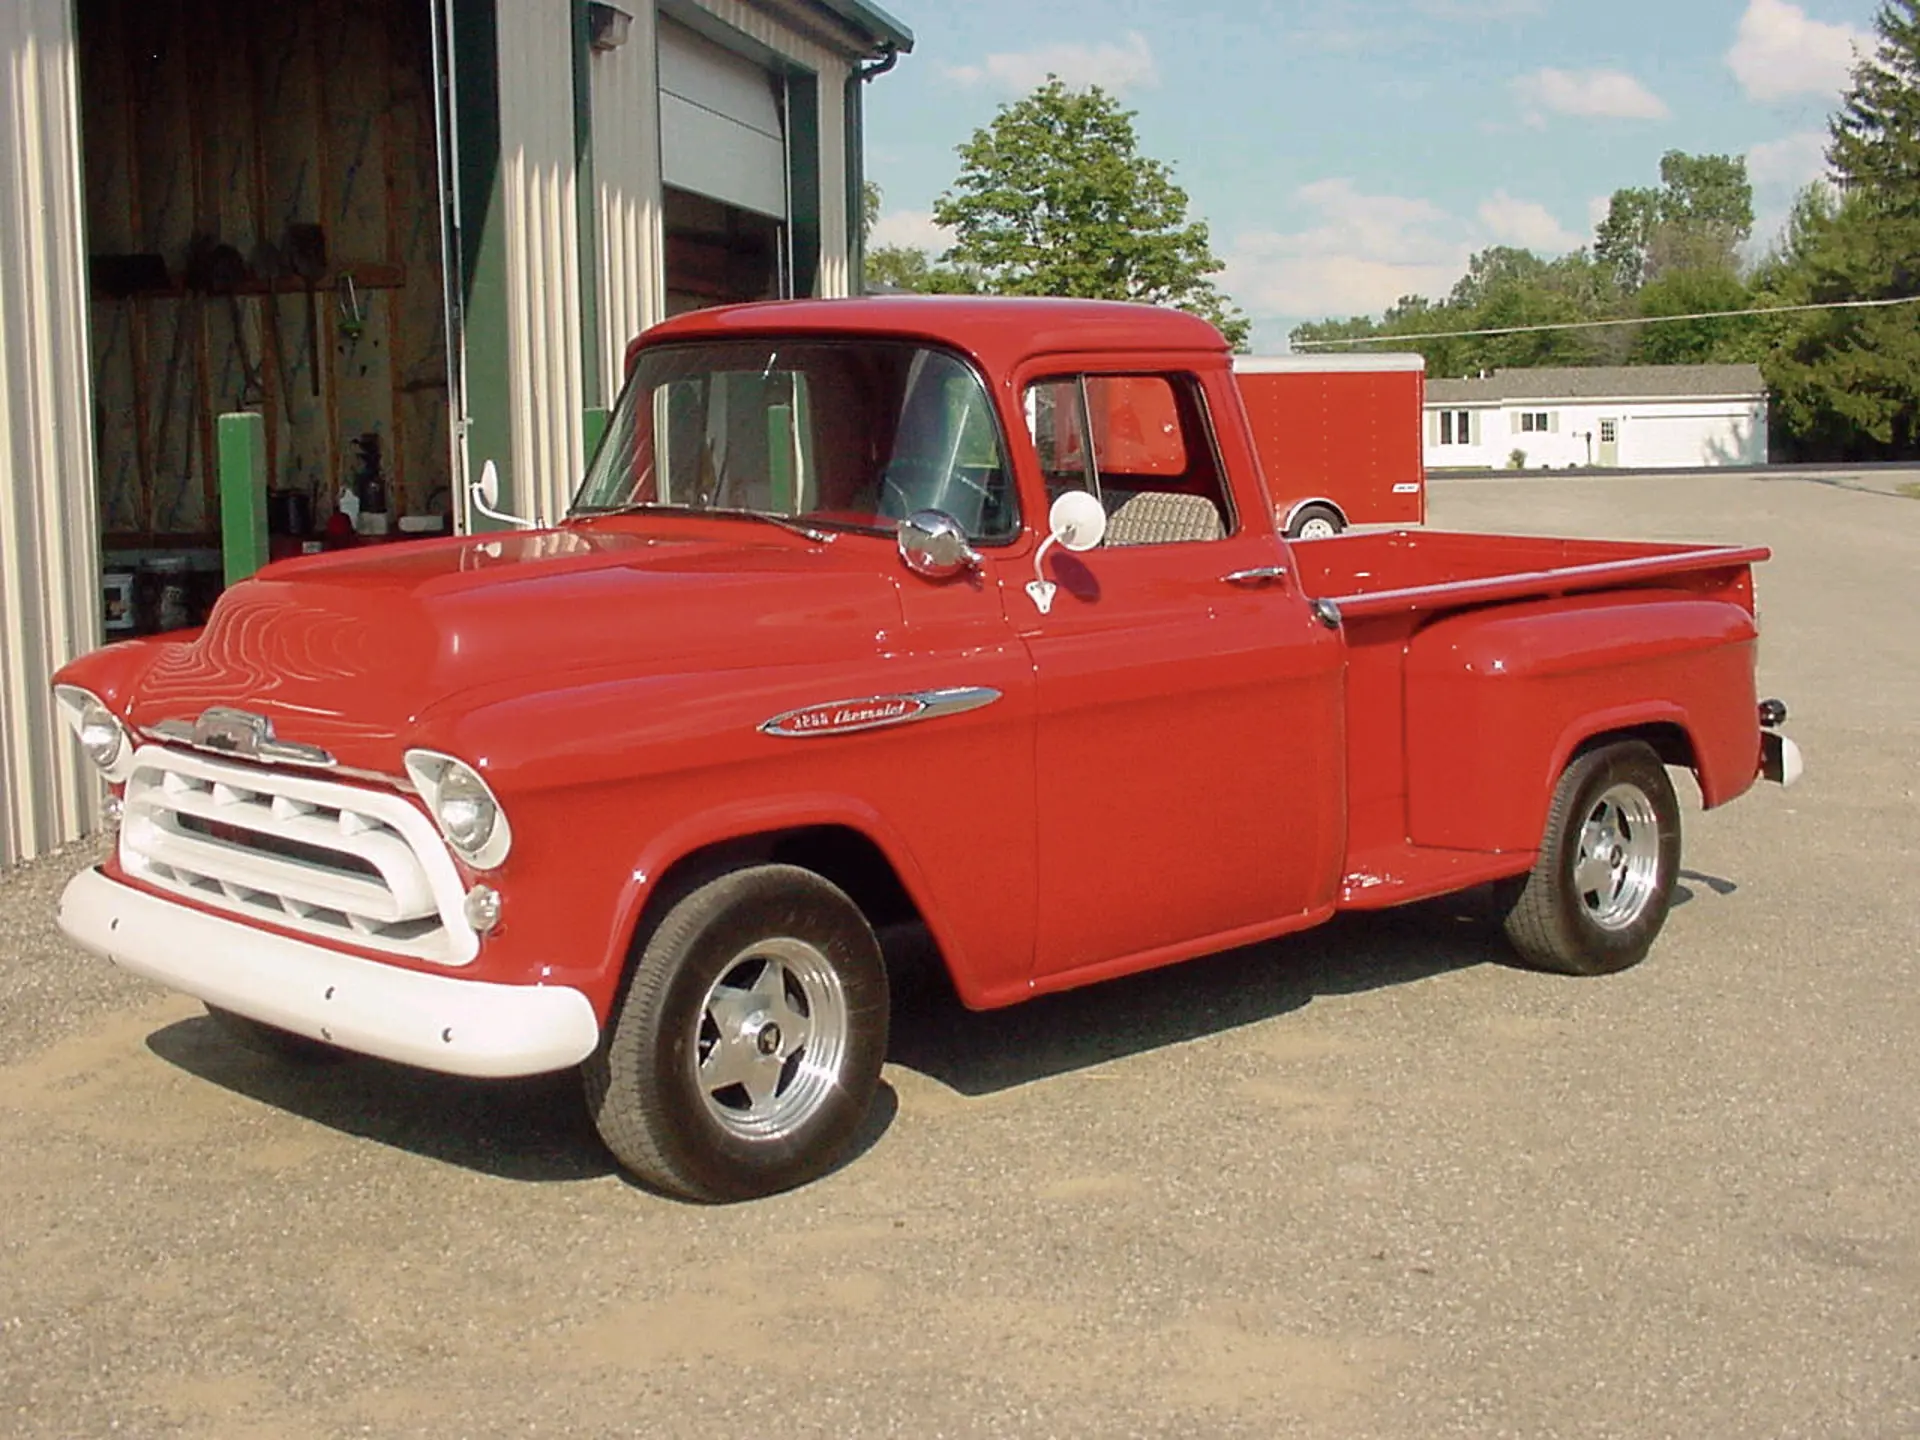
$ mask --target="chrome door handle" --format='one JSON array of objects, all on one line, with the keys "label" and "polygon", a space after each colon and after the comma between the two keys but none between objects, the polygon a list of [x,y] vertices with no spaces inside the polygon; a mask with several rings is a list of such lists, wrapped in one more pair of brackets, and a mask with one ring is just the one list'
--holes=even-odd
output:
[{"label": "chrome door handle", "polygon": [[1284,581],[1286,574],[1286,567],[1277,565],[1252,568],[1233,572],[1222,577],[1222,582],[1252,588]]}]

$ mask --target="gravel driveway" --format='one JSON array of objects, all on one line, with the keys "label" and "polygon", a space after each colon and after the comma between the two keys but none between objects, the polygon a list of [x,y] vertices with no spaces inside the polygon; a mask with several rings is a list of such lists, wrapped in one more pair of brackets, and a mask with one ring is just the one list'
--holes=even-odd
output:
[{"label": "gravel driveway", "polygon": [[859,1159],[810,1189],[748,1206],[705,1210],[656,1198],[620,1180],[582,1119],[570,1077],[483,1085],[363,1060],[300,1074],[232,1048],[194,1006],[78,955],[53,930],[53,899],[84,850],[0,876],[0,1433],[24,1436],[950,1435],[954,1436],[1920,1435],[1920,913],[1914,872],[1920,860],[1920,502],[1818,478],[1455,479],[1435,485],[1433,520],[1448,527],[1764,542],[1762,692],[1788,698],[1810,773],[1792,793],[1767,786],[1712,816],[1689,809],[1683,901],[1647,964],[1616,978],[1581,982],[1512,969],[1472,903],[1415,907],[993,1015],[968,1015],[935,986],[904,996],[887,1083]]}]

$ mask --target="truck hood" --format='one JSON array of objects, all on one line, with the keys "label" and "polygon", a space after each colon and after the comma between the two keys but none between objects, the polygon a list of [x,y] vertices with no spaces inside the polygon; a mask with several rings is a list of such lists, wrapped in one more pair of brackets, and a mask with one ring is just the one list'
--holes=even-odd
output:
[{"label": "truck hood", "polygon": [[844,535],[824,546],[773,535],[764,545],[702,534],[601,526],[382,547],[280,563],[228,589],[196,638],[163,646],[128,698],[129,719],[141,730],[226,705],[269,717],[280,739],[325,747],[347,766],[393,771],[423,714],[469,691],[532,690],[597,673],[635,675],[850,660],[871,654],[903,618],[897,586],[881,567],[880,547],[866,537]]}]

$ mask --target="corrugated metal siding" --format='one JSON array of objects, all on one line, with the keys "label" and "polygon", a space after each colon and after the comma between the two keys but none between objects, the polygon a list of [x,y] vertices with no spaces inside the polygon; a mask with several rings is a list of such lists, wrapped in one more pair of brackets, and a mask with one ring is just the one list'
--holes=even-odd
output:
[{"label": "corrugated metal siding", "polygon": [[55,717],[46,683],[51,670],[96,643],[100,622],[99,566],[86,322],[75,49],[69,0],[10,0],[0,6],[0,244],[0,794],[0,866],[16,863],[79,837],[97,822],[99,787]]},{"label": "corrugated metal siding", "polygon": [[590,61],[594,174],[597,189],[602,379],[604,396],[616,394],[623,378],[625,346],[637,333],[664,318],[664,277],[660,199],[662,181],[656,79],[657,36],[654,5],[637,5],[627,44],[617,50],[593,54]]},{"label": "corrugated metal siding", "polygon": [[845,58],[792,32],[775,18],[739,0],[696,0],[700,8],[780,55],[818,74],[821,112],[820,190],[821,256],[817,293],[826,298],[848,294],[846,176],[844,144],[844,87],[850,66]]},{"label": "corrugated metal siding", "polygon": [[580,419],[583,409],[579,236],[573,105],[573,14],[571,0],[516,0],[499,8],[499,86],[503,223],[507,234],[508,329],[513,466],[523,506],[530,502],[543,519],[561,516],[584,464]]}]

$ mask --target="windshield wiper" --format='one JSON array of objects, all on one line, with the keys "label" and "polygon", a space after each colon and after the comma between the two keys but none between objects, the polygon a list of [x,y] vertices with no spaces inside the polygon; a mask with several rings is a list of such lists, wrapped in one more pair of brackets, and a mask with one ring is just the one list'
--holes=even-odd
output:
[{"label": "windshield wiper", "polygon": [[692,516],[715,516],[750,520],[772,525],[805,538],[817,544],[831,543],[836,537],[834,533],[807,525],[793,518],[740,508],[706,507],[643,501],[605,507],[584,507],[574,510],[569,518],[611,516],[641,513],[659,513]]}]

